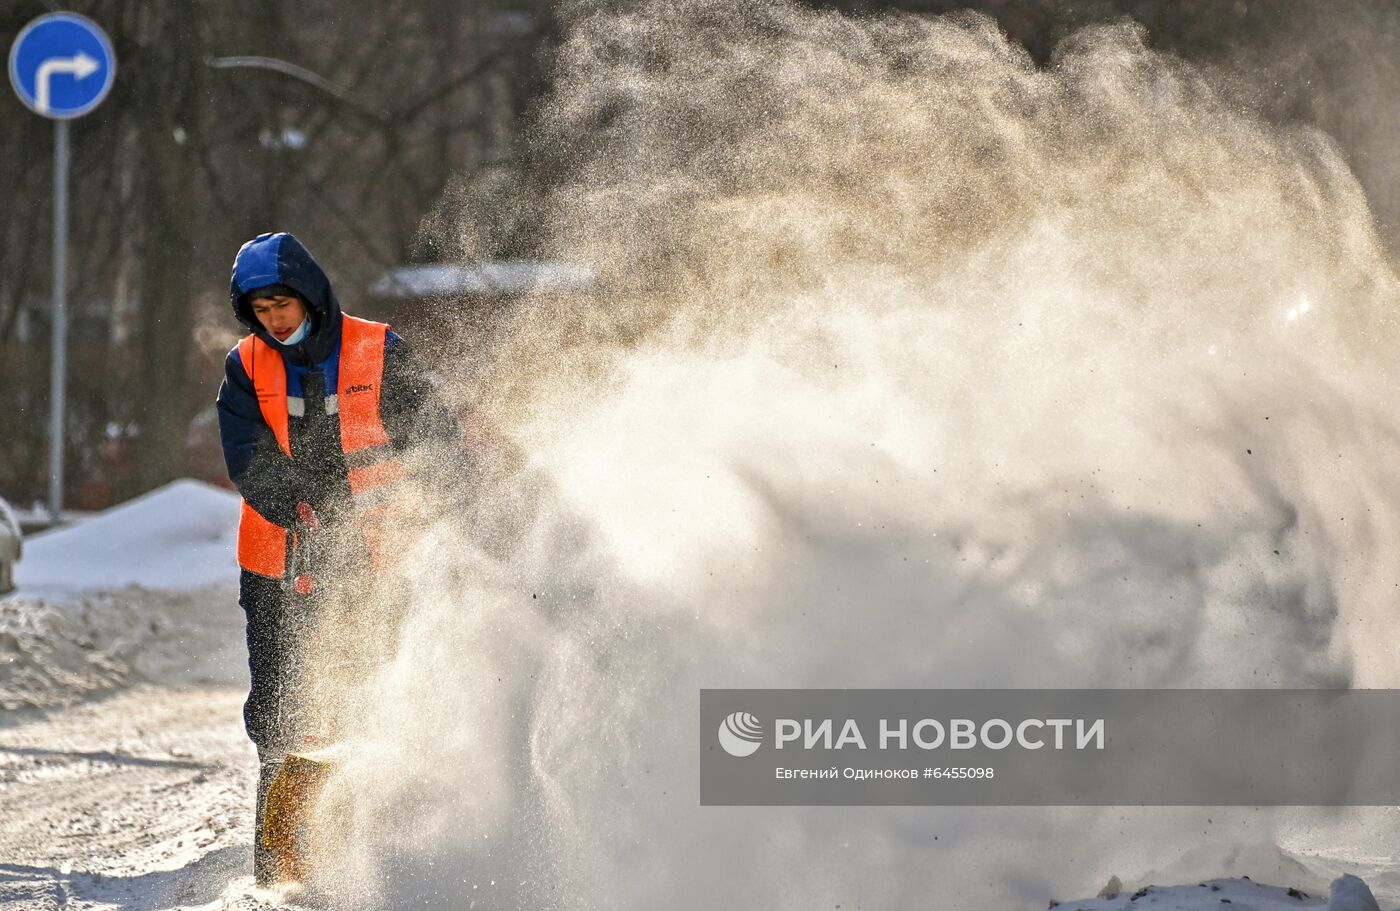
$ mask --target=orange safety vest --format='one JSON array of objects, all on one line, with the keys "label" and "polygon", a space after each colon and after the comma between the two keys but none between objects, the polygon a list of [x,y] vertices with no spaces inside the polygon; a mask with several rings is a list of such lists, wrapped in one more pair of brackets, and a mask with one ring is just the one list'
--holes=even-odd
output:
[{"label": "orange safety vest", "polygon": [[[337,396],[341,442],[347,465],[349,484],[364,537],[376,567],[383,569],[390,562],[386,521],[393,504],[392,485],[404,475],[403,466],[396,460],[379,411],[386,334],[389,325],[343,315]],[[246,372],[252,379],[261,412],[284,454],[291,455],[286,370],[281,353],[253,334],[239,342],[239,354]],[[244,501],[241,510],[237,548],[240,567],[266,577],[281,578],[286,574],[291,531],[265,518]]]}]

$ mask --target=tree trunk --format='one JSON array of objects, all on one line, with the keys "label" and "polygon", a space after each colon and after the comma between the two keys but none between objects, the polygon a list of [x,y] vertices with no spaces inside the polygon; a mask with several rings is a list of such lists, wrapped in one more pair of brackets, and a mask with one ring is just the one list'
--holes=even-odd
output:
[{"label": "tree trunk", "polygon": [[175,3],[152,10],[145,37],[152,51],[136,76],[142,85],[139,130],[142,227],[140,349],[143,357],[139,372],[139,484],[145,490],[182,475],[184,468],[184,433],[188,422],[187,367],[191,354],[194,304],[190,271],[199,219],[193,184],[197,163],[193,151],[199,138],[202,68],[193,5]]}]

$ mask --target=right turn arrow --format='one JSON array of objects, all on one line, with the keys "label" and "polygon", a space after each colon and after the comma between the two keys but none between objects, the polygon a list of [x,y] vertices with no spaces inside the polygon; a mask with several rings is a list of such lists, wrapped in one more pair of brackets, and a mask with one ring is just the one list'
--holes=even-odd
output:
[{"label": "right turn arrow", "polygon": [[35,107],[42,114],[50,114],[50,81],[55,74],[68,74],[79,80],[86,78],[96,72],[100,67],[99,61],[81,51],[71,57],[63,58],[50,58],[43,61],[37,70],[35,92]]}]

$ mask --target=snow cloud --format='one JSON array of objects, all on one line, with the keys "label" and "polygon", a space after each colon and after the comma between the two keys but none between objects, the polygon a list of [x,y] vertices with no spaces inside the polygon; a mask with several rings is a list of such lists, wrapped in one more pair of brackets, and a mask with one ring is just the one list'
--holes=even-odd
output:
[{"label": "snow cloud", "polygon": [[1397,686],[1399,528],[1396,281],[1378,246],[1363,194],[1325,135],[1265,126],[1181,62],[1150,50],[1132,24],[1093,28],[1068,38],[1044,69],[981,16],[850,18],[782,2],[674,0],[575,8],[539,132],[562,174],[546,205],[550,256],[596,270],[591,293],[526,300],[456,378],[481,439],[471,503],[428,536],[409,575],[384,596],[409,604],[398,652],[366,690],[362,750],[327,791],[356,889],[439,906],[624,907],[992,907],[1091,893],[1113,872],[1133,873],[1187,849],[1298,837],[1323,821],[1226,810],[699,808],[695,725],[699,687],[1106,687]]}]

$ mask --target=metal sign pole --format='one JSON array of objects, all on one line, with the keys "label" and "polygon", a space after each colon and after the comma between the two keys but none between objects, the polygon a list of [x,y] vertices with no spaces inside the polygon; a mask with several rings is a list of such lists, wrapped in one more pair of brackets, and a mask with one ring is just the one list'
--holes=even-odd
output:
[{"label": "metal sign pole", "polygon": [[53,221],[52,333],[49,512],[52,523],[57,525],[60,521],[63,493],[64,445],[64,412],[66,373],[66,274],[68,218],[69,125],[67,119],[54,120],[54,198]]},{"label": "metal sign pole", "polygon": [[22,29],[11,47],[8,67],[11,84],[22,103],[38,114],[54,120],[54,177],[51,382],[49,490],[49,511],[52,524],[59,524],[63,499],[64,461],[64,411],[66,378],[68,193],[70,155],[68,119],[84,116],[100,104],[114,83],[116,58],[109,38],[95,22],[70,12],[57,12],[40,16]]}]

